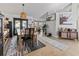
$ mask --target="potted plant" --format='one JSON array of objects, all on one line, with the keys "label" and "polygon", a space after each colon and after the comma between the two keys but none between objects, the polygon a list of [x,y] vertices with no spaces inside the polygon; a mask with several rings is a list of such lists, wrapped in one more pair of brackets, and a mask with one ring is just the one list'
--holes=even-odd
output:
[{"label": "potted plant", "polygon": [[46,36],[47,32],[47,27],[48,27],[45,23],[42,28],[43,30],[43,32]]}]

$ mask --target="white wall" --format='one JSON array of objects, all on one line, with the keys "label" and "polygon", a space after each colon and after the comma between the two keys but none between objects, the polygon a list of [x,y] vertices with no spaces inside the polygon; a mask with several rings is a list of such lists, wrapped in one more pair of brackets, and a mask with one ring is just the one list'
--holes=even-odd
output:
[{"label": "white wall", "polygon": [[[74,21],[72,21],[73,24],[71,25],[60,25],[59,22],[60,19],[59,16],[60,13],[68,14],[69,13],[70,14],[72,12],[57,12],[56,15],[56,19],[53,21],[49,21],[45,23],[49,26],[48,27],[47,32],[50,33],[52,33],[53,36],[58,37],[58,31],[59,27],[68,28],[76,28],[74,24],[74,23]],[[71,20],[72,20],[72,19],[71,18]]]},{"label": "white wall", "polygon": [[60,12],[56,13],[56,33],[55,34],[57,38],[58,36],[57,32],[58,34],[58,29],[62,27],[63,28],[76,28],[75,24],[75,20],[71,18],[72,25],[60,25],[60,17],[59,19],[60,16],[58,15],[62,14],[60,13],[67,14],[72,12]]},{"label": "white wall", "polygon": [[56,29],[56,20],[52,21],[47,21],[46,23],[48,27],[47,29],[47,33],[51,33],[53,37],[54,35],[55,37]]},{"label": "white wall", "polygon": [[[76,24],[74,19],[72,19],[72,13],[71,12],[61,12],[57,13],[56,14],[56,19],[57,25],[56,23],[57,27],[70,28],[76,28],[75,24]],[[60,13],[61,13],[62,13],[66,15],[66,14],[70,14],[71,13],[71,15],[69,19],[69,23],[73,24],[71,25],[60,25],[60,21],[59,17]]]},{"label": "white wall", "polygon": [[58,32],[59,24],[59,13],[56,13],[56,30],[55,37],[58,37],[58,33],[57,35]]},{"label": "white wall", "polygon": [[59,22],[59,14],[63,12],[60,12],[56,13],[56,36],[59,36],[57,35],[58,29],[59,27],[66,28],[73,28],[77,29],[77,25],[78,13],[77,4],[73,3],[75,4],[72,4],[72,12],[64,12],[68,14],[68,13],[72,13],[72,18],[71,19],[72,25],[60,25]]},{"label": "white wall", "polygon": [[72,4],[72,20],[74,21],[74,25],[77,29],[77,25],[78,13],[78,5],[79,4],[76,3]]}]

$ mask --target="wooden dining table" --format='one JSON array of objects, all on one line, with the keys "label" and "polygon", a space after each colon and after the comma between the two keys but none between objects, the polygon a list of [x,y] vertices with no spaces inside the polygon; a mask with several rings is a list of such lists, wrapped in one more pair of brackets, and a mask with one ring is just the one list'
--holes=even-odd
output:
[{"label": "wooden dining table", "polygon": [[[24,55],[23,52],[26,47],[25,44],[26,42],[23,41],[25,40],[21,37],[25,37],[25,34],[28,33],[30,38],[30,39],[27,40],[31,40],[31,44],[30,44],[33,48],[33,44],[37,41],[37,36],[38,35],[34,34],[34,28],[25,28],[27,29],[23,29],[20,31],[20,35],[18,35],[17,46],[17,50],[19,51],[19,55]],[[27,32],[28,29],[29,32]]]}]

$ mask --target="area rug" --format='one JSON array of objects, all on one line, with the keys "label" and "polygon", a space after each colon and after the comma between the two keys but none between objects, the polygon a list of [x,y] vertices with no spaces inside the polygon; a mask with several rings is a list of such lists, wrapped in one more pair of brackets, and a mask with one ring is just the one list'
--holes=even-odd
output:
[{"label": "area rug", "polygon": [[[15,36],[11,39],[10,46],[9,45],[8,50],[6,56],[16,56],[16,52],[17,42],[17,36]],[[45,45],[39,41],[38,40],[38,45],[36,44],[35,43],[33,47],[31,47],[29,42],[28,40],[26,45],[28,46],[25,47],[25,51],[28,50],[30,52],[34,51],[41,48],[45,47]]]},{"label": "area rug", "polygon": [[11,40],[10,44],[8,48],[8,50],[6,56],[16,56],[16,52],[17,42],[17,36],[14,36]]},{"label": "area rug", "polygon": [[41,43],[43,42],[38,41],[38,46],[35,42],[32,47],[31,45],[30,47],[30,44],[27,40],[27,47],[26,45],[27,50],[31,52],[39,49],[45,47],[45,44]]},{"label": "area rug", "polygon": [[40,42],[41,40],[42,42],[50,44],[52,46],[57,48],[61,50],[65,50],[68,49],[69,46],[68,46],[62,42],[61,42],[57,40],[55,39],[57,38],[53,39],[55,38],[51,39],[50,38],[43,36],[39,37],[40,38]]}]

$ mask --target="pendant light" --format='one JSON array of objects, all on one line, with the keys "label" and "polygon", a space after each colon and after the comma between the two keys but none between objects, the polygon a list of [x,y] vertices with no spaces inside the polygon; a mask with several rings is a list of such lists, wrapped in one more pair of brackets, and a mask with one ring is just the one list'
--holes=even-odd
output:
[{"label": "pendant light", "polygon": [[28,13],[24,12],[24,4],[22,4],[23,11],[20,13],[20,18],[23,19],[27,19],[27,14]]}]

